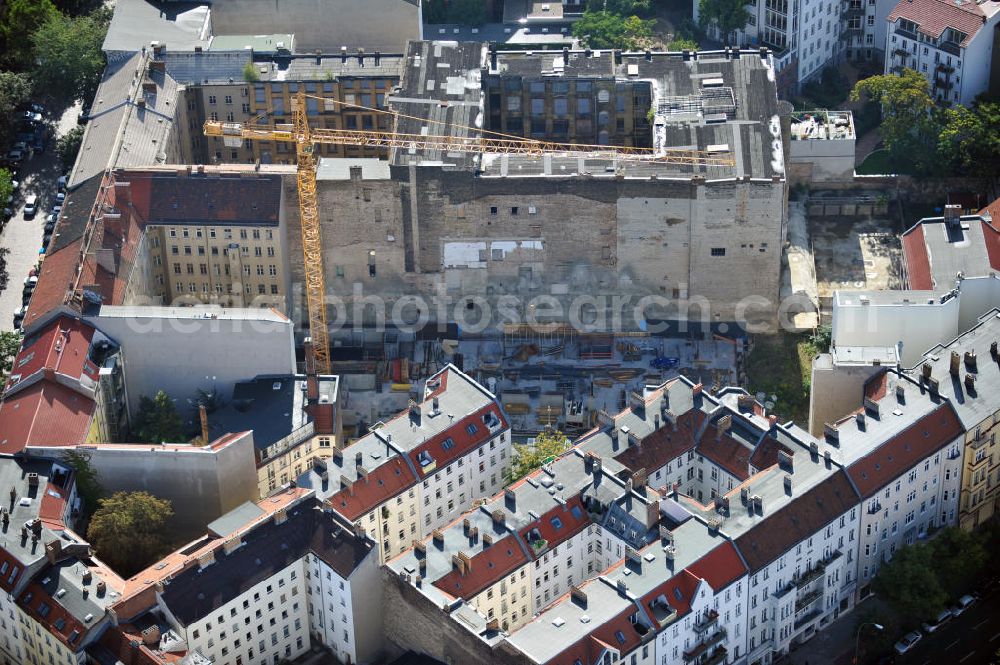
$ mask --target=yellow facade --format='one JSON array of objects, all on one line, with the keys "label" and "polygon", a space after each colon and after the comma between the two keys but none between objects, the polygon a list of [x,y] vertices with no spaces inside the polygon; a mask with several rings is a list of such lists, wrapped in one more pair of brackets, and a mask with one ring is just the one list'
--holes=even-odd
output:
[{"label": "yellow facade", "polygon": [[79,662],[76,654],[34,619],[18,608],[19,619],[22,629],[22,645],[24,649],[24,658],[23,665],[72,665]]},{"label": "yellow facade", "polygon": [[960,527],[966,530],[973,529],[990,519],[996,511],[1000,492],[1000,457],[998,451],[997,434],[1000,430],[997,423],[1000,418],[1000,410],[966,432],[966,439],[960,502]]},{"label": "yellow facade", "polygon": [[147,227],[148,243],[154,273],[153,296],[162,298],[163,304],[193,301],[235,307],[274,307],[284,312],[287,293],[287,269],[280,226],[240,226],[152,225]]},{"label": "yellow facade", "polygon": [[513,632],[531,620],[533,613],[532,603],[530,565],[525,565],[480,593],[470,600],[470,604],[483,616],[488,620],[497,619],[501,630]]},{"label": "yellow facade", "polygon": [[266,497],[277,488],[282,487],[299,476],[310,468],[315,458],[327,458],[332,455],[332,451],[336,444],[336,438],[332,435],[317,435],[306,439],[297,445],[289,448],[279,455],[259,462],[257,467],[260,497]]},{"label": "yellow facade", "polygon": [[408,550],[413,541],[421,538],[419,498],[414,487],[387,501],[357,521],[379,546],[380,564]]}]

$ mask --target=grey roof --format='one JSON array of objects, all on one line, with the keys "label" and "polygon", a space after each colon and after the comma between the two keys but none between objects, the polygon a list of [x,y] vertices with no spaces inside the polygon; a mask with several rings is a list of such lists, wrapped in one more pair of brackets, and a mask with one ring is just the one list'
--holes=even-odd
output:
[{"label": "grey roof", "polygon": [[242,51],[172,51],[168,50],[157,56],[156,60],[164,62],[167,75],[174,79],[177,83],[201,85],[207,84],[244,83],[244,68],[251,58],[249,53]]},{"label": "grey roof", "polygon": [[[713,179],[744,177],[763,179],[784,178],[784,157],[772,60],[747,51],[732,59],[722,52],[705,52],[688,61],[682,53],[622,54],[619,63],[610,51],[569,51],[567,60],[561,51],[499,52],[494,70],[484,45],[472,42],[409,42],[408,58],[414,65],[408,68],[400,92],[390,101],[394,110],[414,117],[398,119],[397,129],[400,133],[478,137],[483,123],[483,76],[543,78],[586,78],[649,83],[652,93],[652,104],[656,111],[652,140],[656,152],[671,148],[706,150],[724,146],[724,156],[734,159],[734,166],[691,166],[649,161],[620,161],[574,153],[547,156],[452,153],[433,150],[394,149],[393,163],[447,164],[466,169],[478,166],[484,175],[512,177],[589,175],[646,178],[654,176],[688,179],[697,176]],[[722,112],[726,115],[724,122],[706,122]],[[703,86],[708,79],[722,79],[721,85]]]},{"label": "grey roof", "polygon": [[145,306],[122,306],[102,305],[99,311],[98,318],[134,318],[142,320],[156,318],[190,320],[224,320],[257,321],[276,323],[291,323],[289,319],[276,310],[260,308],[234,308],[209,305],[201,305],[193,307]]},{"label": "grey roof", "polygon": [[[971,430],[1000,409],[1000,365],[997,357],[992,352],[992,346],[1000,340],[1000,311],[994,309],[984,315],[980,323],[954,340],[940,344],[928,350],[921,365],[928,362],[932,367],[933,375],[939,379],[939,392],[951,401],[964,427]],[[952,352],[956,352],[964,358],[959,370],[963,380],[950,378],[949,373]],[[975,367],[969,367],[964,362],[965,354],[970,352],[976,355]],[[971,391],[965,387],[964,377],[967,373],[974,377],[974,387]],[[919,381],[921,369],[920,365],[907,372],[915,381]]]},{"label": "grey roof", "polygon": [[[171,141],[176,109],[177,83],[163,71],[147,70],[147,54],[137,53],[126,60],[108,63],[91,108],[81,148],[68,180],[71,187],[110,168],[152,165],[165,162],[176,150]],[[144,90],[143,85],[146,81],[152,84],[152,90]]]},{"label": "grey roof", "polygon": [[577,43],[571,32],[571,22],[558,22],[553,24],[537,25],[506,25],[502,23],[489,23],[477,27],[465,25],[449,24],[429,24],[424,26],[424,34],[430,39],[495,43],[515,47],[529,47],[536,48],[544,46],[572,47]]},{"label": "grey roof", "polygon": [[255,53],[275,53],[279,47],[290,50],[294,50],[294,35],[290,33],[277,33],[275,34],[238,35],[217,35],[213,37],[209,48],[213,51],[245,51],[248,47]]},{"label": "grey roof", "polygon": [[[253,430],[255,448],[265,449],[287,437],[297,434],[295,443],[312,434],[311,417],[306,410],[307,401],[306,392],[306,375],[260,375],[252,379],[235,384],[231,398],[209,415],[210,439],[231,432]],[[319,376],[320,387],[335,396],[339,379],[335,376]]]},{"label": "grey roof", "polygon": [[349,180],[352,168],[357,167],[361,168],[361,179],[366,180],[389,180],[391,176],[388,161],[376,158],[320,158],[315,178],[319,181],[326,180]]},{"label": "grey roof", "polygon": [[[29,567],[37,569],[37,564],[45,559],[45,544],[58,537],[58,533],[43,525],[43,534],[38,544],[32,544],[31,539],[21,540],[21,526],[39,517],[41,504],[49,482],[56,486],[57,493],[69,478],[68,470],[50,460],[38,459],[19,459],[4,455],[0,460],[0,487],[4,488],[4,506],[10,512],[10,525],[0,533],[0,547],[20,562],[22,570]],[[29,483],[29,475],[33,473],[37,474],[38,482],[34,486]],[[23,574],[13,582],[18,586],[25,578]],[[13,501],[9,493],[14,490]]]},{"label": "grey roof", "polygon": [[82,577],[89,567],[86,559],[82,560],[74,557],[59,562],[46,568],[36,578],[41,587],[45,590],[49,597],[65,609],[69,614],[86,628],[94,627],[94,622],[85,620],[88,614],[94,617],[102,617],[108,607],[113,605],[120,593],[109,588],[99,594],[96,590],[96,579],[92,576],[89,582]]},{"label": "grey roof", "polygon": [[103,45],[103,51],[111,53],[117,52],[134,53],[149,47],[152,41],[158,41],[175,50],[192,50],[197,46],[207,46],[210,24],[209,4],[196,2],[155,2],[151,0],[116,0],[114,14]]},{"label": "grey roof", "polygon": [[266,512],[256,504],[248,500],[236,508],[221,516],[207,525],[207,530],[209,534],[219,538],[225,538],[239,529],[251,523]]},{"label": "grey roof", "polygon": [[946,223],[942,217],[923,219],[904,233],[904,238],[918,229],[922,229],[923,241],[926,251],[928,265],[920,269],[929,270],[934,289],[949,289],[954,287],[960,273],[963,277],[972,277],[988,275],[993,271],[988,250],[987,243],[995,244],[998,231],[983,218],[977,215],[961,217],[958,224],[953,225]]},{"label": "grey roof", "polygon": [[269,61],[256,60],[261,80],[269,81],[321,81],[352,78],[356,77],[398,79],[402,76],[405,66],[404,55],[399,53],[376,54],[371,52],[362,54],[345,52],[344,55],[324,54],[317,58],[315,55],[295,55],[288,57],[275,57]]}]

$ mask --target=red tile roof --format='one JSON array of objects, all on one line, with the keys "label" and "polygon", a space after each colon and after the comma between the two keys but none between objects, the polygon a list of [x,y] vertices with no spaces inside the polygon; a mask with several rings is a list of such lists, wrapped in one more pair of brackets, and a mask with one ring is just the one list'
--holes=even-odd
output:
[{"label": "red tile roof", "polygon": [[639,446],[630,446],[613,458],[634,472],[642,468],[651,474],[673,460],[695,447],[695,436],[707,415],[699,409],[692,409],[677,416],[677,430],[668,422],[642,439]]},{"label": "red tile roof", "polygon": [[646,594],[642,599],[642,604],[651,615],[655,614],[655,607],[658,597],[663,596],[670,607],[681,617],[690,611],[691,602],[701,581],[699,577],[688,569],[684,569]]},{"label": "red tile roof", "polygon": [[50,528],[66,528],[62,518],[67,508],[66,491],[48,482],[45,493],[42,495],[39,511],[39,518]]},{"label": "red tile roof", "polygon": [[950,403],[943,402],[939,406],[867,455],[851,465],[847,471],[863,498],[870,497],[928,456],[962,436],[963,427]]},{"label": "red tile roof", "polygon": [[977,213],[980,215],[989,215],[993,223],[1000,224],[1000,198],[996,199],[989,204]]},{"label": "red tile roof", "polygon": [[[22,610],[47,629],[54,637],[74,651],[80,648],[83,636],[88,629],[82,624],[54,598],[48,594],[42,586],[32,581],[17,600]],[[43,604],[51,609],[43,616],[41,609]],[[62,629],[56,627],[57,622],[61,623]]]},{"label": "red tile roof", "polygon": [[41,317],[47,314],[52,310],[69,302],[72,286],[80,260],[82,241],[78,240],[45,257],[40,270],[38,281],[27,310],[23,325],[27,329]]},{"label": "red tile roof", "polygon": [[934,288],[929,257],[924,236],[923,224],[918,224],[905,232],[902,238],[902,242],[908,278],[909,289],[920,290],[928,290]]},{"label": "red tile roof", "polygon": [[779,464],[779,452],[784,452],[791,455],[795,452],[772,437],[768,435],[759,443],[750,458],[750,463],[754,469],[758,471],[766,469]]},{"label": "red tile roof", "polygon": [[[408,456],[422,478],[427,475],[418,460],[419,454],[426,452],[437,462],[430,473],[433,473],[485,443],[495,435],[486,426],[483,419],[488,413],[492,413],[498,419],[501,429],[506,429],[507,422],[498,406],[493,402],[456,422],[444,430],[408,452]],[[450,439],[453,445],[446,449],[441,445]],[[467,428],[475,424],[475,432],[470,434]],[[398,417],[409,417],[409,413],[405,412]]]},{"label": "red tile roof", "polygon": [[0,454],[17,452],[28,446],[56,446],[78,444],[84,442],[96,407],[95,402],[80,393],[53,381],[44,380],[17,392],[0,404]]},{"label": "red tile roof", "polygon": [[731,584],[744,574],[747,570],[734,545],[730,541],[726,541],[687,567],[688,570],[698,577],[707,581],[713,590],[717,591]]},{"label": "red tile roof", "polygon": [[329,499],[330,505],[351,521],[355,521],[388,500],[416,483],[417,479],[401,456],[395,456],[370,472],[366,478],[360,478],[349,488],[345,488],[334,494]]},{"label": "red tile roof", "polygon": [[904,18],[918,24],[918,31],[933,38],[939,38],[948,27],[967,34],[966,38],[962,41],[961,46],[968,46],[971,39],[985,23],[986,15],[974,0],[963,0],[959,6],[954,0],[901,0],[887,18],[889,22],[894,22],[899,18]]},{"label": "red tile roof", "polygon": [[64,316],[54,320],[42,329],[25,340],[14,362],[10,379],[7,386],[8,391],[15,383],[15,378],[22,382],[41,370],[63,375],[78,381],[83,375],[96,382],[99,369],[87,358],[95,331],[93,327],[77,319]]},{"label": "red tile roof", "polygon": [[[579,533],[591,524],[588,512],[585,508],[579,495],[575,495],[563,505],[556,505],[531,523],[519,530],[519,534],[526,544],[531,545],[528,535],[531,531],[537,529],[538,533],[547,543],[547,548],[551,549]],[[557,518],[561,525],[558,529],[553,522]]]},{"label": "red tile roof", "polygon": [[18,583],[25,570],[19,558],[15,556],[2,547],[0,547],[0,566],[6,566],[7,573],[0,575],[0,589],[9,593]]},{"label": "red tile roof", "polygon": [[721,468],[727,473],[742,481],[749,478],[749,466],[752,450],[728,435],[724,435],[717,438],[717,428],[713,425],[708,425],[705,430],[697,449],[698,453]]},{"label": "red tile roof", "polygon": [[528,563],[528,559],[514,537],[509,535],[470,557],[471,568],[467,568],[464,573],[455,568],[434,582],[433,585],[442,591],[456,597],[471,599],[520,567]]},{"label": "red tile roof", "polygon": [[[548,661],[548,665],[599,665],[603,654],[609,648],[617,650],[623,658],[641,644],[642,639],[629,619],[636,611],[635,606],[630,607],[610,620],[595,628],[591,633]],[[621,635],[621,641],[617,635]]]}]

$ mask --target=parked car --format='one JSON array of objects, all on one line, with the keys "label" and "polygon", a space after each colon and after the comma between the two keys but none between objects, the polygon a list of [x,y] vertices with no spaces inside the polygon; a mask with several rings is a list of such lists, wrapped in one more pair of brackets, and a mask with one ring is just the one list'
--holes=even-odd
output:
[{"label": "parked car", "polygon": [[59,204],[55,204],[52,208],[50,212],[58,218],[62,206]]},{"label": "parked car", "polygon": [[30,110],[25,110],[22,116],[25,121],[32,123],[41,123],[43,120],[42,116],[40,113]]},{"label": "parked car", "polygon": [[895,651],[899,654],[905,653],[911,649],[922,639],[922,635],[917,631],[913,631],[903,636],[894,646]]},{"label": "parked car", "polygon": [[38,210],[38,196],[34,194],[26,196],[23,214],[25,220],[34,218]]},{"label": "parked car", "polygon": [[56,222],[56,216],[53,214],[49,214],[46,218],[45,222],[44,227],[45,232],[50,232],[54,229]]},{"label": "parked car", "polygon": [[46,145],[46,140],[44,135],[39,135],[34,138],[33,147],[34,151],[38,153],[43,153],[45,149]]},{"label": "parked car", "polygon": [[944,609],[934,618],[926,622],[922,623],[922,627],[928,634],[936,631],[945,623],[952,618],[952,614],[950,610]]},{"label": "parked car", "polygon": [[77,120],[78,124],[84,124],[88,121],[90,109],[89,105],[84,104],[81,111],[78,115],[78,119]]},{"label": "parked car", "polygon": [[[25,153],[29,151],[28,141],[17,141],[13,144],[12,149]],[[29,137],[29,141],[31,140]]]},{"label": "parked car", "polygon": [[65,200],[66,196],[65,192],[60,191],[56,194],[55,201],[55,205],[62,207],[61,206]]},{"label": "parked car", "polygon": [[57,182],[58,190],[61,191],[66,191],[67,187],[68,180],[66,174],[58,178]]},{"label": "parked car", "polygon": [[7,153],[6,158],[7,161],[14,164],[21,162],[23,160],[24,154],[21,150],[13,149]]},{"label": "parked car", "polygon": [[47,111],[44,105],[37,103],[30,103],[28,107],[30,111],[32,111],[38,114],[43,114]]},{"label": "parked car", "polygon": [[24,290],[29,291],[33,290],[37,284],[39,278],[35,275],[30,275],[24,279]]},{"label": "parked car", "polygon": [[974,603],[976,599],[971,595],[962,595],[950,609],[951,615],[956,617],[960,615]]}]

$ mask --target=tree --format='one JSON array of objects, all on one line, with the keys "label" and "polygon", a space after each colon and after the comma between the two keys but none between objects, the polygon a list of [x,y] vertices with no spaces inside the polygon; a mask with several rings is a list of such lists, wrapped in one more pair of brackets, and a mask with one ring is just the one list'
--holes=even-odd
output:
[{"label": "tree", "polygon": [[667,50],[670,51],[686,51],[684,50],[696,51],[700,48],[697,42],[691,39],[680,38],[676,38],[667,45]]},{"label": "tree", "polygon": [[141,397],[135,425],[135,435],[140,442],[149,443],[178,442],[185,440],[184,431],[181,419],[172,400],[162,389],[151,399],[145,396]]},{"label": "tree", "polygon": [[[20,348],[21,342],[21,337],[17,332],[0,332],[0,385],[6,384],[7,379],[12,368],[13,362]],[[0,168],[0,185],[2,185],[3,177],[4,173],[9,177],[10,174]],[[2,193],[2,187],[0,187],[0,193]],[[6,200],[6,195],[3,196],[4,200]]]},{"label": "tree", "polygon": [[58,10],[50,0],[8,0],[0,11],[0,52],[5,63],[19,70],[29,65],[33,55],[25,38],[33,33],[37,27],[60,15]]},{"label": "tree", "polygon": [[652,0],[590,0],[587,4],[587,9],[594,11],[608,11],[623,16],[630,16],[634,15],[643,16],[647,16],[651,13],[652,7]]},{"label": "tree", "polygon": [[953,526],[941,531],[930,544],[933,549],[935,561],[949,561],[948,565],[935,568],[941,586],[950,598],[960,596],[968,592],[981,574],[988,557],[982,532],[969,533]]},{"label": "tree", "polygon": [[874,581],[874,590],[889,601],[911,624],[935,615],[944,606],[948,596],[940,584],[935,563],[934,553],[930,545],[920,543],[905,547],[897,551],[891,562],[882,565]]},{"label": "tree", "polygon": [[8,169],[0,168],[0,199],[6,207],[6,202],[8,198],[14,191],[13,184],[13,178],[11,173]]},{"label": "tree", "polygon": [[729,39],[732,32],[744,29],[749,19],[749,14],[746,7],[750,0],[699,0],[699,23],[703,29],[713,24],[718,27],[725,45],[729,45]]},{"label": "tree", "polygon": [[10,141],[14,134],[15,123],[17,119],[17,111],[30,97],[33,82],[28,74],[3,71],[0,74],[0,144],[6,145]]},{"label": "tree", "polygon": [[941,115],[941,126],[938,137],[937,152],[943,162],[949,165],[953,172],[960,175],[1000,174],[1000,137],[994,128],[1000,126],[1000,103],[979,102],[971,108],[960,106],[945,109]]},{"label": "tree", "polygon": [[68,170],[72,168],[75,162],[78,153],[82,144],[85,128],[80,125],[75,126],[57,140],[56,149],[64,170]]},{"label": "tree", "polygon": [[430,0],[424,3],[424,11],[427,23],[449,23],[465,25],[481,25],[487,21],[485,3],[481,0]]},{"label": "tree", "polygon": [[587,10],[579,20],[573,24],[573,35],[582,41],[589,48],[633,50],[641,48],[652,38],[652,30],[655,20],[644,20],[636,16],[625,17],[608,11],[595,11]]},{"label": "tree", "polygon": [[101,15],[70,18],[57,13],[39,26],[30,36],[34,46],[36,67],[35,72],[36,86],[52,93],[60,93],[67,96],[67,101],[91,99],[99,84],[105,63],[102,46],[108,27],[102,23]]},{"label": "tree", "polygon": [[100,557],[124,577],[128,577],[142,569],[163,554],[167,542],[166,527],[174,513],[170,501],[161,499],[146,492],[116,492],[111,497],[100,500],[100,506],[92,517],[87,533],[88,540]]},{"label": "tree", "polygon": [[514,449],[510,474],[510,482],[515,481],[527,475],[544,464],[548,460],[559,455],[569,447],[569,439],[559,431],[544,431],[537,436],[533,444],[514,444]]},{"label": "tree", "polygon": [[75,475],[75,482],[78,493],[85,506],[85,512],[94,510],[98,507],[100,499],[103,493],[96,471],[90,463],[90,456],[77,450],[68,450],[62,454],[62,462],[74,469]]},{"label": "tree", "polygon": [[911,173],[926,173],[939,167],[935,158],[939,131],[933,112],[934,104],[928,93],[928,82],[921,74],[909,69],[903,69],[900,75],[879,75],[860,80],[855,85],[850,96],[852,101],[867,99],[877,103],[881,109],[880,134],[895,164],[906,164]]}]

